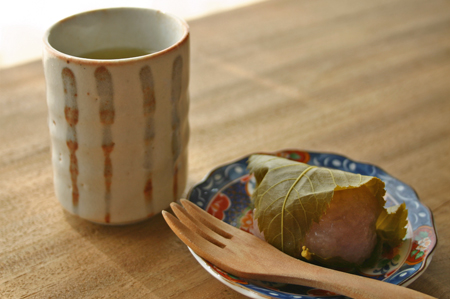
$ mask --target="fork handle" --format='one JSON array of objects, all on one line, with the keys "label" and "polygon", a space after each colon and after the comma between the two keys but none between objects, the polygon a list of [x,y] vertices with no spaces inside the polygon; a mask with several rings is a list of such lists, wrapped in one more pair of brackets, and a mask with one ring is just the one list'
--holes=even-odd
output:
[{"label": "fork handle", "polygon": [[[291,263],[288,267],[284,269],[283,273],[289,273],[288,275],[280,273],[279,275],[271,273],[270,278],[271,281],[302,285],[307,285],[313,287],[330,291],[353,298],[364,299],[396,299],[400,298],[423,299],[429,299],[436,298],[408,288],[368,278],[312,265],[306,265],[302,262],[301,264]],[[305,269],[310,267],[312,269]]]}]

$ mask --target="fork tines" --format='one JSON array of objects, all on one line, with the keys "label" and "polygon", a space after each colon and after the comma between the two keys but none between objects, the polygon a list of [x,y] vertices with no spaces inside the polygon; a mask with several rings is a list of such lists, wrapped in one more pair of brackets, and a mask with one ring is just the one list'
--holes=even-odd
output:
[{"label": "fork tines", "polygon": [[161,213],[170,227],[179,238],[196,253],[206,259],[211,260],[213,256],[219,254],[218,250],[225,248],[227,239],[231,239],[233,235],[223,229],[230,230],[230,226],[221,221],[187,200],[182,199],[181,202],[183,207],[176,203],[170,205],[176,217],[165,211]]}]

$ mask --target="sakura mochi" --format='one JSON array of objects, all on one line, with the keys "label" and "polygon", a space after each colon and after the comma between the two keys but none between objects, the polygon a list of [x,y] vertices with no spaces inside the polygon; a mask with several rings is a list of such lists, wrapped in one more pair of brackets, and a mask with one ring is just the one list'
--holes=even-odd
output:
[{"label": "sakura mochi", "polygon": [[346,172],[338,170],[314,166],[269,155],[254,155],[250,157],[248,167],[250,172],[254,174],[256,181],[256,187],[252,197],[254,205],[254,231],[269,243],[289,255],[334,268],[354,268],[371,262],[384,246],[396,246],[401,243],[406,233],[407,215],[404,204],[386,210],[384,196],[386,192],[384,184],[379,178]]}]

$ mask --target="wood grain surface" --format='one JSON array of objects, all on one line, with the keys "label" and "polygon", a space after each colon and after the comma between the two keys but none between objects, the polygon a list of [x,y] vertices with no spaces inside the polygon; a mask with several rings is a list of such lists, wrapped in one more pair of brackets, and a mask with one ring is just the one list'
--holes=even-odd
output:
[{"label": "wood grain surface", "polygon": [[[293,148],[342,154],[355,160],[375,164],[414,188],[422,200],[433,212],[439,240],[429,269],[408,287],[439,298],[450,298],[450,196],[450,2],[442,0],[311,1],[295,0],[272,0],[191,21],[191,138],[189,148],[189,187],[199,181],[214,167],[253,152]],[[54,196],[51,165],[44,78],[41,61],[0,71],[0,298],[245,298],[218,281],[201,268],[159,215],[139,224],[115,227],[92,224],[64,212]]]}]

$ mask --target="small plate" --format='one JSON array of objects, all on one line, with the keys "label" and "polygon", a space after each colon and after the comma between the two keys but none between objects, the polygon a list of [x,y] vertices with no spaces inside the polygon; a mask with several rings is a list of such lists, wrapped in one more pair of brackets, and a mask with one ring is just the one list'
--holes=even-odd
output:
[{"label": "small plate", "polygon": [[[437,238],[431,211],[421,203],[416,193],[412,188],[391,176],[376,166],[353,161],[345,157],[333,154],[301,151],[297,150],[283,150],[270,154],[313,165],[327,167],[380,178],[386,184],[386,206],[396,205],[405,202],[408,209],[408,228],[407,235],[403,243],[389,252],[383,253],[375,267],[361,270],[358,275],[405,286],[409,284],[422,274],[430,262],[437,243]],[[236,227],[249,232],[253,222],[251,201],[250,197],[255,186],[254,177],[247,172],[247,161],[250,155],[241,159],[214,169],[199,183],[193,187],[188,195],[188,199],[214,216]],[[306,287],[259,281],[248,281],[232,275],[220,269],[198,256],[191,250],[195,258],[209,273],[220,281],[238,292],[251,298],[316,298],[347,298],[324,290]]]}]

